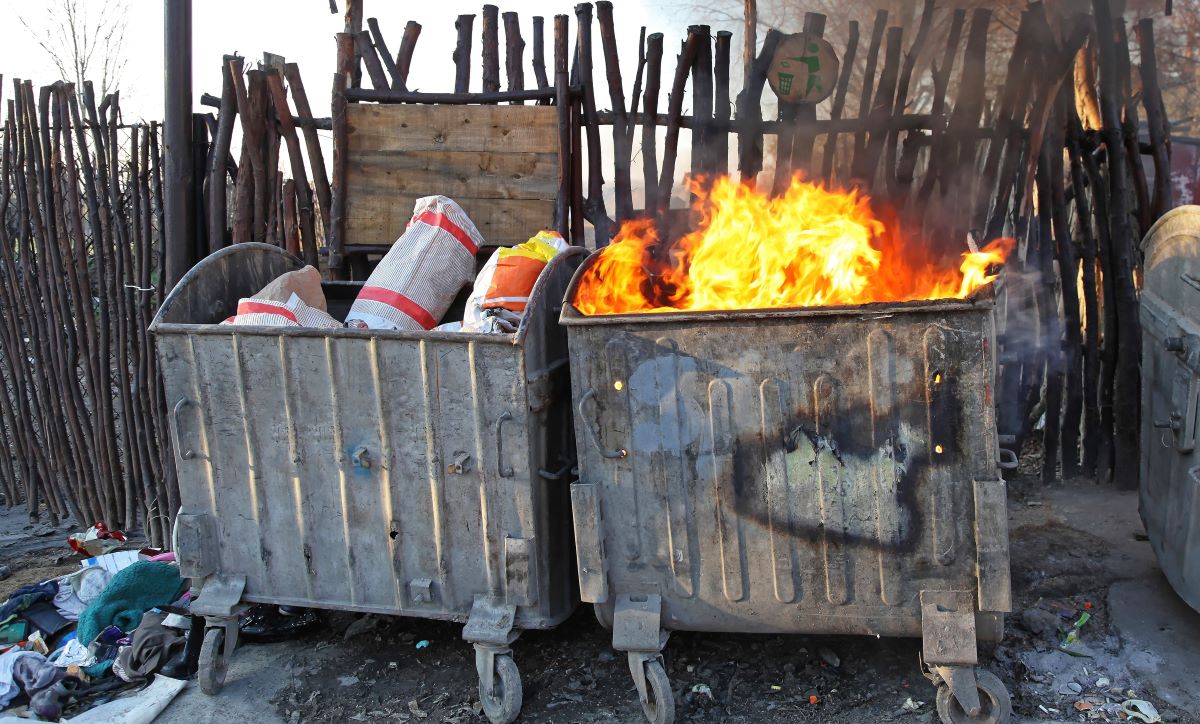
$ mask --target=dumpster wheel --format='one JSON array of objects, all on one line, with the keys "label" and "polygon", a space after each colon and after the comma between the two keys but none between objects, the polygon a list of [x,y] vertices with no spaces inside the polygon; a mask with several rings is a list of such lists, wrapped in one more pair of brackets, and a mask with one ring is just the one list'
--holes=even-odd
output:
[{"label": "dumpster wheel", "polygon": [[647,686],[647,698],[641,702],[643,711],[648,721],[654,724],[669,724],[675,720],[675,708],[672,689],[661,658],[657,658],[644,662],[644,668]]},{"label": "dumpster wheel", "polygon": [[228,670],[227,657],[223,656],[223,650],[225,643],[225,632],[223,628],[210,627],[205,632],[199,656],[198,676],[200,688],[205,694],[212,695],[218,694],[224,684]]},{"label": "dumpster wheel", "polygon": [[521,710],[523,697],[522,684],[518,668],[510,653],[505,654],[497,654],[494,658],[495,673],[490,696],[485,690],[483,681],[480,682],[479,691],[481,704],[485,715],[494,724],[509,724],[516,719]]},{"label": "dumpster wheel", "polygon": [[943,681],[937,686],[936,704],[939,717],[944,724],[1008,724],[1012,715],[1012,708],[1010,696],[1003,682],[991,672],[984,670],[976,670],[975,678],[982,710],[979,714],[974,716],[967,714],[954,696],[948,684]]}]

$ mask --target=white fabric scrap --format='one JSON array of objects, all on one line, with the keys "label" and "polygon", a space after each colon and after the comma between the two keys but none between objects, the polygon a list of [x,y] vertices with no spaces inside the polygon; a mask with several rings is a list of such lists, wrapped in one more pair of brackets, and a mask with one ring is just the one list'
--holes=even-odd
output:
[{"label": "white fabric scrap", "polygon": [[72,639],[52,655],[50,661],[53,665],[62,668],[73,666],[87,667],[97,663],[96,657],[90,653],[88,647],[84,646],[76,639]]},{"label": "white fabric scrap", "polygon": [[58,613],[64,618],[70,621],[77,621],[79,616],[86,607],[85,603],[79,598],[69,581],[60,578],[58,582],[59,589],[53,601]]}]

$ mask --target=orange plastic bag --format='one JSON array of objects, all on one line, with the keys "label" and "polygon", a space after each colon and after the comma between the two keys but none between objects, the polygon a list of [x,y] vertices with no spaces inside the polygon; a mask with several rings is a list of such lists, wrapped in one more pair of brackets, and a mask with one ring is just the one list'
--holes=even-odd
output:
[{"label": "orange plastic bag", "polygon": [[530,293],[547,262],[521,255],[511,255],[499,257],[483,306],[484,309],[501,307],[519,313],[523,313],[528,302]]}]

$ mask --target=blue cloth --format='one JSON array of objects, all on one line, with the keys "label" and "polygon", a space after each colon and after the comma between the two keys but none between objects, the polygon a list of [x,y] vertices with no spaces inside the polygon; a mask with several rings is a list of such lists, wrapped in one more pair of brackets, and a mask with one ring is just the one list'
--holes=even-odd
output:
[{"label": "blue cloth", "polygon": [[157,606],[168,605],[179,598],[185,585],[176,565],[160,562],[138,561],[117,573],[102,592],[92,600],[80,615],[77,630],[78,641],[89,646],[106,627],[114,625],[127,633],[136,629],[140,623],[144,612]]},{"label": "blue cloth", "polygon": [[0,608],[0,621],[6,620],[9,616],[23,611],[39,601],[52,600],[57,593],[58,589],[57,582],[52,580],[37,584],[27,585],[17,589],[10,594],[9,598]]}]

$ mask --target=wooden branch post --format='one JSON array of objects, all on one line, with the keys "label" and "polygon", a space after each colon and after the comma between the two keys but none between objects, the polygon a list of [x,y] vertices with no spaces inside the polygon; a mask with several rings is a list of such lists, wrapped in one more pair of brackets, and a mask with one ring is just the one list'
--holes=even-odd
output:
[{"label": "wooden branch post", "polygon": [[482,89],[484,93],[495,92],[500,90],[498,31],[498,7],[493,5],[484,5],[483,10],[482,35],[482,49],[483,71]]},{"label": "wooden branch post", "polygon": [[597,18],[599,23],[609,91],[614,115],[613,130],[616,222],[618,226],[632,216],[633,209],[630,172],[632,152],[631,141],[627,128],[629,122],[626,113],[625,98],[618,58],[612,3],[607,0],[601,0],[596,3]]},{"label": "wooden branch post", "polygon": [[647,37],[647,66],[643,106],[645,118],[642,128],[642,146],[641,150],[643,170],[644,198],[644,207],[646,214],[653,215],[658,207],[658,162],[656,149],[657,125],[653,120],[657,114],[661,75],[661,65],[663,53],[663,34],[653,33]]},{"label": "wooden branch post", "polygon": [[[525,43],[521,35],[519,20],[517,13],[513,12],[506,12],[502,15],[505,32],[505,44],[506,50],[505,61],[509,92],[524,91],[524,84],[523,55]],[[522,105],[523,101],[513,101],[513,105]]]},{"label": "wooden branch post", "polygon": [[[554,222],[556,230],[566,239],[570,239],[570,208],[572,167],[571,162],[572,151],[571,144],[571,105],[567,57],[568,53],[568,16],[559,14],[554,17],[554,61],[555,101],[557,114],[558,146],[558,166],[559,184],[555,202],[555,213]],[[535,42],[540,41],[541,33],[535,34]]]},{"label": "wooden branch post", "polygon": [[457,34],[457,44],[452,56],[455,67],[455,93],[466,93],[469,89],[471,52],[472,42],[472,32],[474,15],[465,14],[459,15],[455,23]]},{"label": "wooden branch post", "polygon": [[1113,480],[1119,489],[1134,489],[1138,486],[1141,328],[1134,279],[1133,251],[1136,243],[1130,223],[1128,166],[1121,124],[1121,104],[1114,33],[1114,20],[1109,0],[1093,0],[1099,66],[1100,102],[1103,124],[1101,135],[1108,155],[1110,251],[1115,288],[1115,309],[1117,320],[1117,338],[1105,341],[1116,346],[1117,353],[1113,408],[1114,431]]}]

